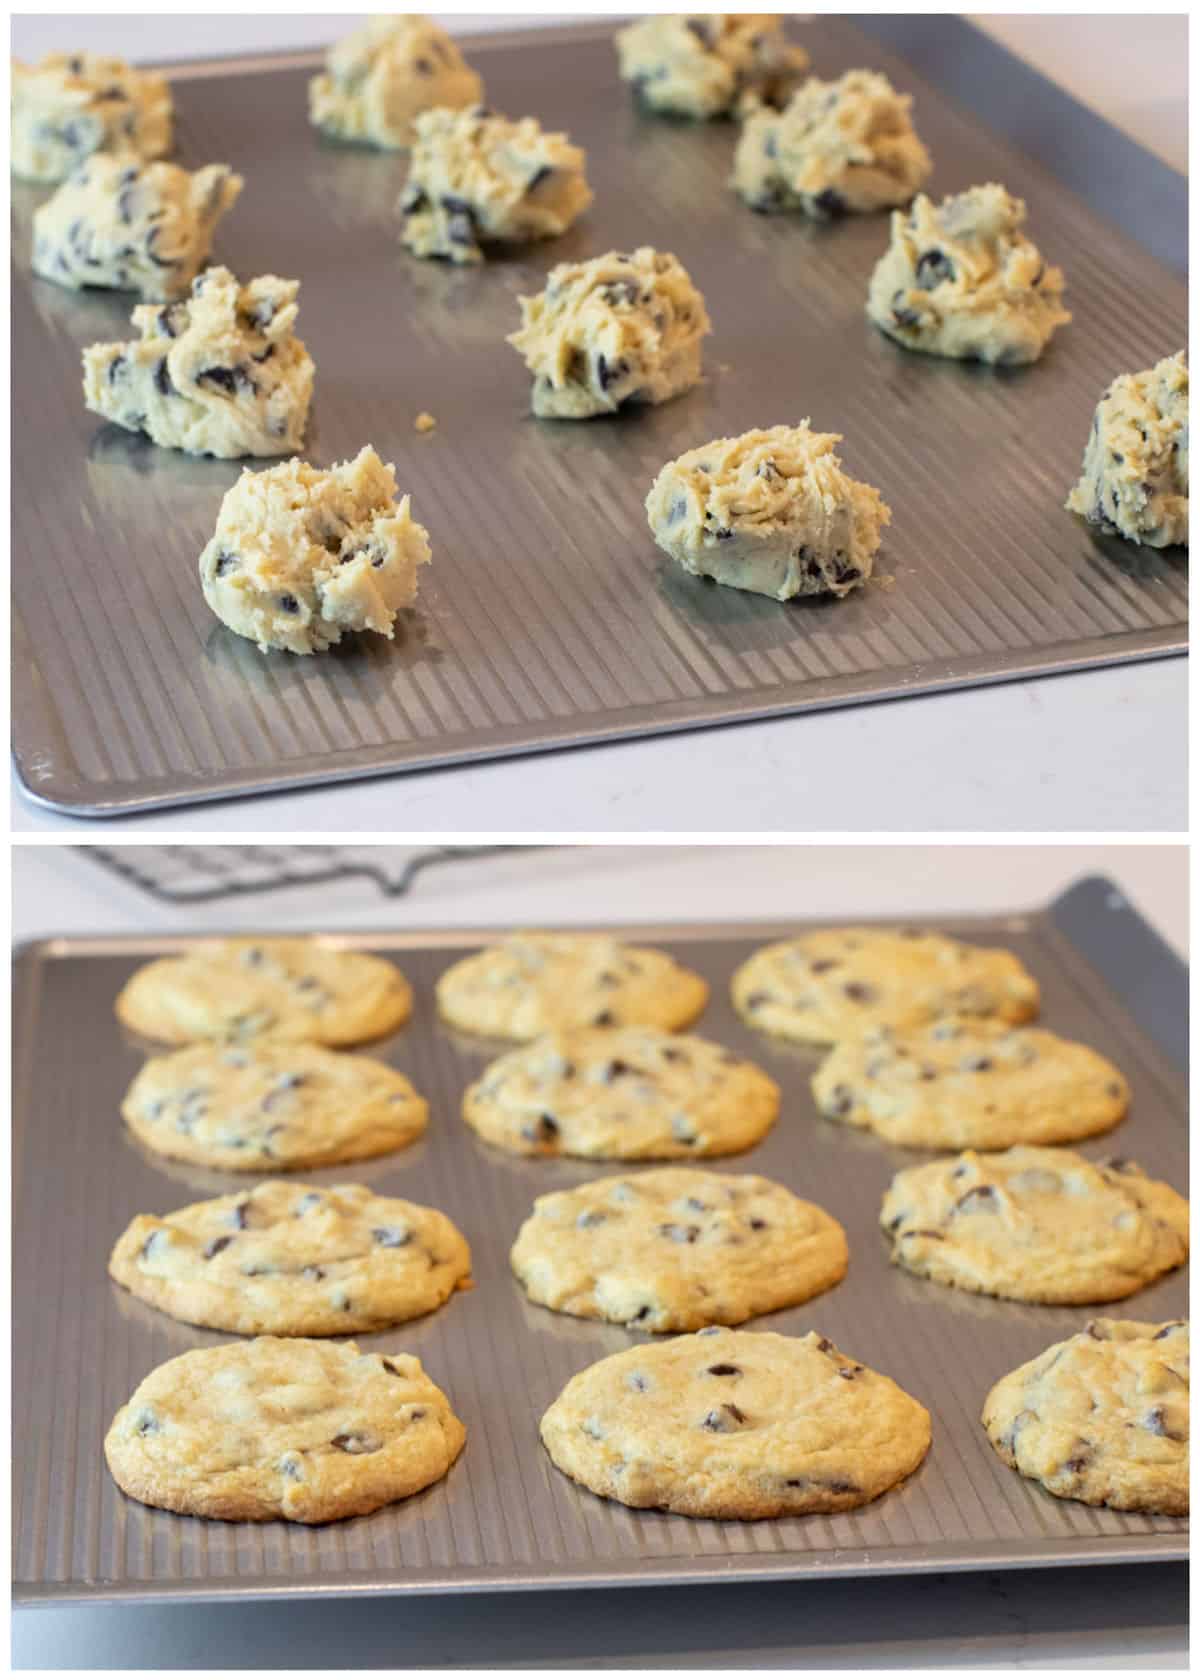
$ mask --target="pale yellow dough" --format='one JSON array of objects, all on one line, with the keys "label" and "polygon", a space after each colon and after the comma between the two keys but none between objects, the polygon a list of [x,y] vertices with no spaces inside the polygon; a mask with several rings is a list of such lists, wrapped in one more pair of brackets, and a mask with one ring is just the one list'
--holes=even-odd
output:
[{"label": "pale yellow dough", "polygon": [[1036,246],[1021,231],[1027,210],[1024,203],[993,182],[947,198],[938,206],[921,194],[908,211],[893,214],[890,245],[871,276],[867,314],[882,330],[908,348],[942,356],[1005,365],[1029,364],[1041,355],[1054,332],[1072,318],[1062,305],[1064,281],[1061,269],[1046,264]]},{"label": "pale yellow dough", "polygon": [[704,120],[742,110],[755,101],[782,104],[809,65],[808,53],[785,40],[782,17],[772,14],[701,14],[692,16],[664,15],[644,18],[618,31],[615,38],[621,75],[652,110]]},{"label": "pale yellow dough", "polygon": [[188,301],[135,307],[132,318],[139,340],[91,345],[83,353],[85,406],[130,431],[143,432],[162,447],[224,458],[288,454],[301,447],[313,385],[314,366],[303,342],[294,335],[299,282],[266,274],[242,286],[227,268],[212,268],[195,278]]},{"label": "pale yellow dough", "polygon": [[222,502],[215,533],[200,556],[199,569],[205,599],[218,618],[236,633],[256,642],[261,651],[281,650],[297,654],[318,653],[339,642],[345,632],[371,630],[392,640],[397,614],[416,600],[420,568],[432,559],[427,530],[413,519],[407,494],[396,504],[395,470],[366,445],[355,458],[323,471],[297,458],[258,473],[246,469]]},{"label": "pale yellow dough", "polygon": [[385,149],[404,149],[412,143],[414,121],[421,112],[437,107],[455,109],[478,104],[484,92],[481,78],[466,64],[456,44],[447,33],[423,16],[378,14],[328,50],[325,70],[309,82],[310,122],[328,134],[341,140],[363,142]]},{"label": "pale yellow dough", "polygon": [[1109,534],[1153,547],[1189,543],[1189,379],[1187,351],[1181,351],[1141,373],[1123,375],[1114,380],[1097,407],[1085,452],[1081,477],[1068,499],[1066,506]]},{"label": "pale yellow dough", "polygon": [[1109,1301],[1129,1296],[1185,1261],[1188,1253],[1188,1202],[1166,1184],[1149,1179],[1134,1163],[1121,1160],[1094,1164],[1071,1150],[1017,1147],[981,1158],[973,1152],[900,1171],[885,1194],[879,1219],[891,1242],[893,1263],[941,1284],[979,1294],[1050,1304],[1082,1304]]},{"label": "pale yellow dough", "polygon": [[647,517],[656,541],[686,572],[779,599],[827,593],[843,597],[870,577],[883,526],[890,522],[891,513],[877,490],[846,475],[834,450],[841,437],[812,431],[807,420],[794,427],[781,426],[716,440],[689,451],[660,470],[646,500]]},{"label": "pale yellow dough", "polygon": [[914,131],[910,117],[911,97],[897,93],[884,75],[864,70],[852,70],[830,84],[813,77],[806,81],[781,113],[760,109],[746,120],[736,151],[732,184],[753,210],[764,212],[799,210],[812,218],[826,219],[850,212],[871,212],[907,203],[932,170],[930,155]]},{"label": "pale yellow dough", "polygon": [[482,261],[487,244],[528,241],[559,236],[592,203],[593,195],[585,177],[586,156],[562,133],[544,131],[533,116],[516,122],[473,108],[462,111],[435,109],[417,116],[409,177],[399,203],[403,243],[418,256],[443,259],[460,264]]},{"label": "pale yellow dough", "polygon": [[520,352],[533,376],[532,408],[536,416],[549,418],[580,419],[617,412],[625,403],[663,403],[695,385],[700,378],[702,338],[712,330],[702,296],[677,258],[644,245],[629,253],[612,252],[585,262],[560,264],[551,271],[545,289],[537,296],[520,298],[523,326],[507,340]]},{"label": "pale yellow dough", "polygon": [[130,154],[131,161],[156,159],[171,149],[172,101],[166,78],[151,71],[136,69],[120,58],[85,52],[52,52],[33,65],[12,61],[10,144],[12,173],[39,183],[61,182],[87,157],[98,152]]}]

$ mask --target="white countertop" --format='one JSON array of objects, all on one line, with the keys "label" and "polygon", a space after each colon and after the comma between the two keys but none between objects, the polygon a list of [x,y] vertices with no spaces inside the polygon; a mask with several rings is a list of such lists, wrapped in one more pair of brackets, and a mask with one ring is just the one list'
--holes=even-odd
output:
[{"label": "white countertop", "polygon": [[[120,825],[148,833],[446,831],[468,833],[495,828],[587,832],[710,830],[715,821],[714,788],[730,827],[744,832],[789,830],[1178,831],[1185,829],[1187,661],[1172,659],[1117,668],[443,770],[138,817],[128,824],[86,823],[37,809],[13,789],[13,827],[20,832],[116,833]],[[1187,21],[1184,15],[1047,16],[987,15],[973,19],[1176,167],[1187,167]],[[187,16],[25,14],[12,19],[13,51],[30,58],[69,39],[144,60],[317,46],[345,31],[357,18],[330,14]],[[440,19],[455,31],[561,21],[564,14],[456,14]]]},{"label": "white countertop", "polygon": [[[464,1603],[434,1598],[373,1603],[222,1606],[219,1611],[171,1607],[21,1609],[14,1613],[13,1660],[16,1667],[156,1668],[353,1667],[877,1667],[1186,1668],[1182,1568],[1143,1567],[832,1583],[483,1597]],[[14,939],[85,933],[200,931],[253,926],[392,929],[605,920],[634,922],[844,915],[994,912],[1038,907],[1085,874],[1106,874],[1178,951],[1187,950],[1187,859],[1185,847],[1067,845],[1019,847],[647,846],[555,849],[451,863],[420,877],[408,897],[386,901],[367,883],[290,890],[264,898],[189,908],[162,906],[69,847],[14,846]],[[385,848],[397,860],[413,848]]]}]

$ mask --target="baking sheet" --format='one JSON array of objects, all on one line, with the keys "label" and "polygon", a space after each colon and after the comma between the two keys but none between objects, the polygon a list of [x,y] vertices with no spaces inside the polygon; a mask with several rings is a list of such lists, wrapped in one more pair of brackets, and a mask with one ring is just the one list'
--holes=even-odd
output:
[{"label": "baking sheet", "polygon": [[[1171,172],[1048,84],[956,18],[908,20],[923,75],[848,19],[824,16],[795,29],[825,77],[868,63],[916,96],[916,123],[934,156],[933,194],[996,178],[1030,200],[1032,236],[1066,268],[1073,321],[1035,368],[997,371],[906,353],[864,319],[866,281],[887,240],[886,216],[823,225],[750,213],[728,189],[735,125],[686,125],[639,114],[616,75],[610,24],[470,42],[494,107],[567,129],[587,150],[597,204],[567,235],[464,272],[414,258],[399,246],[394,208],[406,161],[321,140],[306,124],[305,67],[178,79],[178,158],[192,168],[219,157],[242,171],[248,186],[219,231],[214,257],[246,276],[270,270],[302,278],[300,327],[318,368],[307,455],[320,466],[352,456],[368,440],[392,462],[433,542],[434,559],[395,645],[364,635],[321,657],[265,656],[214,620],[200,595],[195,563],[242,463],[189,459],[101,422],[81,406],[78,355],[86,343],[129,336],[130,294],[73,294],[29,274],[30,217],[45,193],[14,182],[14,748],[25,790],[53,808],[92,816],[746,719],[1178,652],[1185,646],[1186,551],[1146,552],[1093,534],[1063,511],[1099,393],[1116,372],[1145,366],[1185,341],[1186,286],[1166,265],[1075,195],[1082,149],[1111,185],[1112,214],[1131,196],[1167,246]],[[782,604],[687,577],[652,544],[641,503],[660,464],[706,438],[805,417],[844,436],[846,469],[880,487],[895,516],[876,564],[885,581],[845,600]],[[528,415],[528,374],[503,337],[519,323],[518,294],[538,291],[553,264],[647,241],[677,252],[705,294],[714,323],[704,385],[664,407],[585,423],[537,422]],[[1040,163],[971,114],[985,87],[990,118],[1045,149]],[[411,423],[422,408],[438,416],[437,431],[420,437]]]},{"label": "baking sheet", "polygon": [[[1157,1560],[1186,1556],[1186,1521],[1099,1510],[1049,1496],[1002,1465],[977,1423],[984,1395],[998,1377],[1106,1310],[1157,1321],[1187,1313],[1187,1272],[1173,1274],[1116,1308],[1042,1308],[957,1294],[889,1267],[876,1221],[880,1197],[895,1169],[922,1158],[817,1118],[807,1088],[817,1055],[759,1037],[737,1019],[728,1000],[728,976],[758,942],[797,929],[778,926],[638,929],[705,973],[714,996],[697,1030],[760,1062],[784,1087],[782,1118],[762,1145],[713,1169],[765,1173],[829,1208],[847,1227],[852,1257],[846,1280],[809,1304],[752,1321],[750,1329],[820,1331],[915,1394],[933,1413],[933,1448],[906,1485],[854,1513],[754,1523],[715,1522],[630,1510],[591,1495],[554,1470],[537,1439],[537,1418],[574,1372],[644,1336],[533,1307],[510,1274],[506,1253],[536,1194],[621,1170],[617,1164],[518,1160],[490,1150],[458,1120],[461,1092],[496,1050],[440,1026],[432,1007],[435,977],[483,934],[381,935],[361,943],[397,958],[417,989],[413,1022],[377,1051],[410,1075],[431,1103],[431,1130],[415,1148],[381,1160],[298,1175],[321,1184],[354,1180],[445,1209],[473,1245],[476,1287],[427,1319],[358,1341],[365,1347],[416,1352],[468,1426],[467,1450],[445,1480],[408,1502],[325,1528],[206,1522],[146,1508],[120,1494],[104,1466],[100,1444],[113,1414],[152,1367],[182,1351],[231,1339],[172,1321],[110,1284],[104,1268],[111,1243],[136,1212],[163,1212],[254,1180],[151,1158],[121,1127],[117,1105],[141,1057],[111,1016],[112,998],[136,965],[180,940],[54,940],[19,955],[15,1009],[14,1286],[14,1579],[18,1601],[251,1598],[292,1595],[420,1593],[839,1576]],[[1179,1066],[1138,1019],[1144,1008],[1174,1046],[1187,1013],[1184,970],[1104,882],[1087,883],[1046,914],[934,924],[1011,946],[1042,982],[1046,1025],[1104,1048],[1132,1079],[1132,1115],[1116,1132],[1082,1147],[1093,1158],[1120,1151],[1176,1186],[1187,1185],[1186,1085]]]}]

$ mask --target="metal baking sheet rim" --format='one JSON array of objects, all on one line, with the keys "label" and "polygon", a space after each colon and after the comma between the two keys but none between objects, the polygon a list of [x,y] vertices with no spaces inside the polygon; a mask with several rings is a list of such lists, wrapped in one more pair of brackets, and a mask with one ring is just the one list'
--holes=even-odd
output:
[{"label": "metal baking sheet rim", "polygon": [[[1024,657],[998,656],[990,661],[946,660],[924,670],[911,670],[904,680],[880,686],[866,672],[824,681],[818,693],[763,702],[747,713],[744,690],[706,702],[693,699],[664,705],[650,718],[642,707],[640,722],[546,732],[545,725],[530,726],[530,738],[480,749],[477,743],[431,754],[424,742],[400,749],[395,742],[366,754],[347,753],[337,767],[301,768],[264,786],[258,772],[208,781],[193,791],[180,791],[176,783],[161,794],[102,797],[103,784],[72,781],[54,791],[34,784],[18,750],[12,753],[23,794],[37,807],[80,818],[109,818],[255,795],[282,794],[314,787],[502,759],[731,725],[744,725],[853,705],[885,703],[972,688],[1186,655],[1189,647],[1187,635],[1170,627],[1123,635],[1115,651],[1106,637],[1079,642],[1075,652],[1042,654],[1033,649]],[[14,614],[14,627],[22,637],[25,633]]]}]

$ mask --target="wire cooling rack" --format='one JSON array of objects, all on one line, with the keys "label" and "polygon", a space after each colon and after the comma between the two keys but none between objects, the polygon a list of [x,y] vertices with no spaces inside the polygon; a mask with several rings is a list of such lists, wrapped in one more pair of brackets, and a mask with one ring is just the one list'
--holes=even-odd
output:
[{"label": "wire cooling rack", "polygon": [[358,877],[370,881],[387,898],[406,895],[420,875],[431,867],[515,851],[541,849],[511,845],[435,847],[417,851],[401,848],[336,845],[241,845],[220,846],[188,845],[167,846],[77,847],[90,860],[163,902],[191,904]]}]

